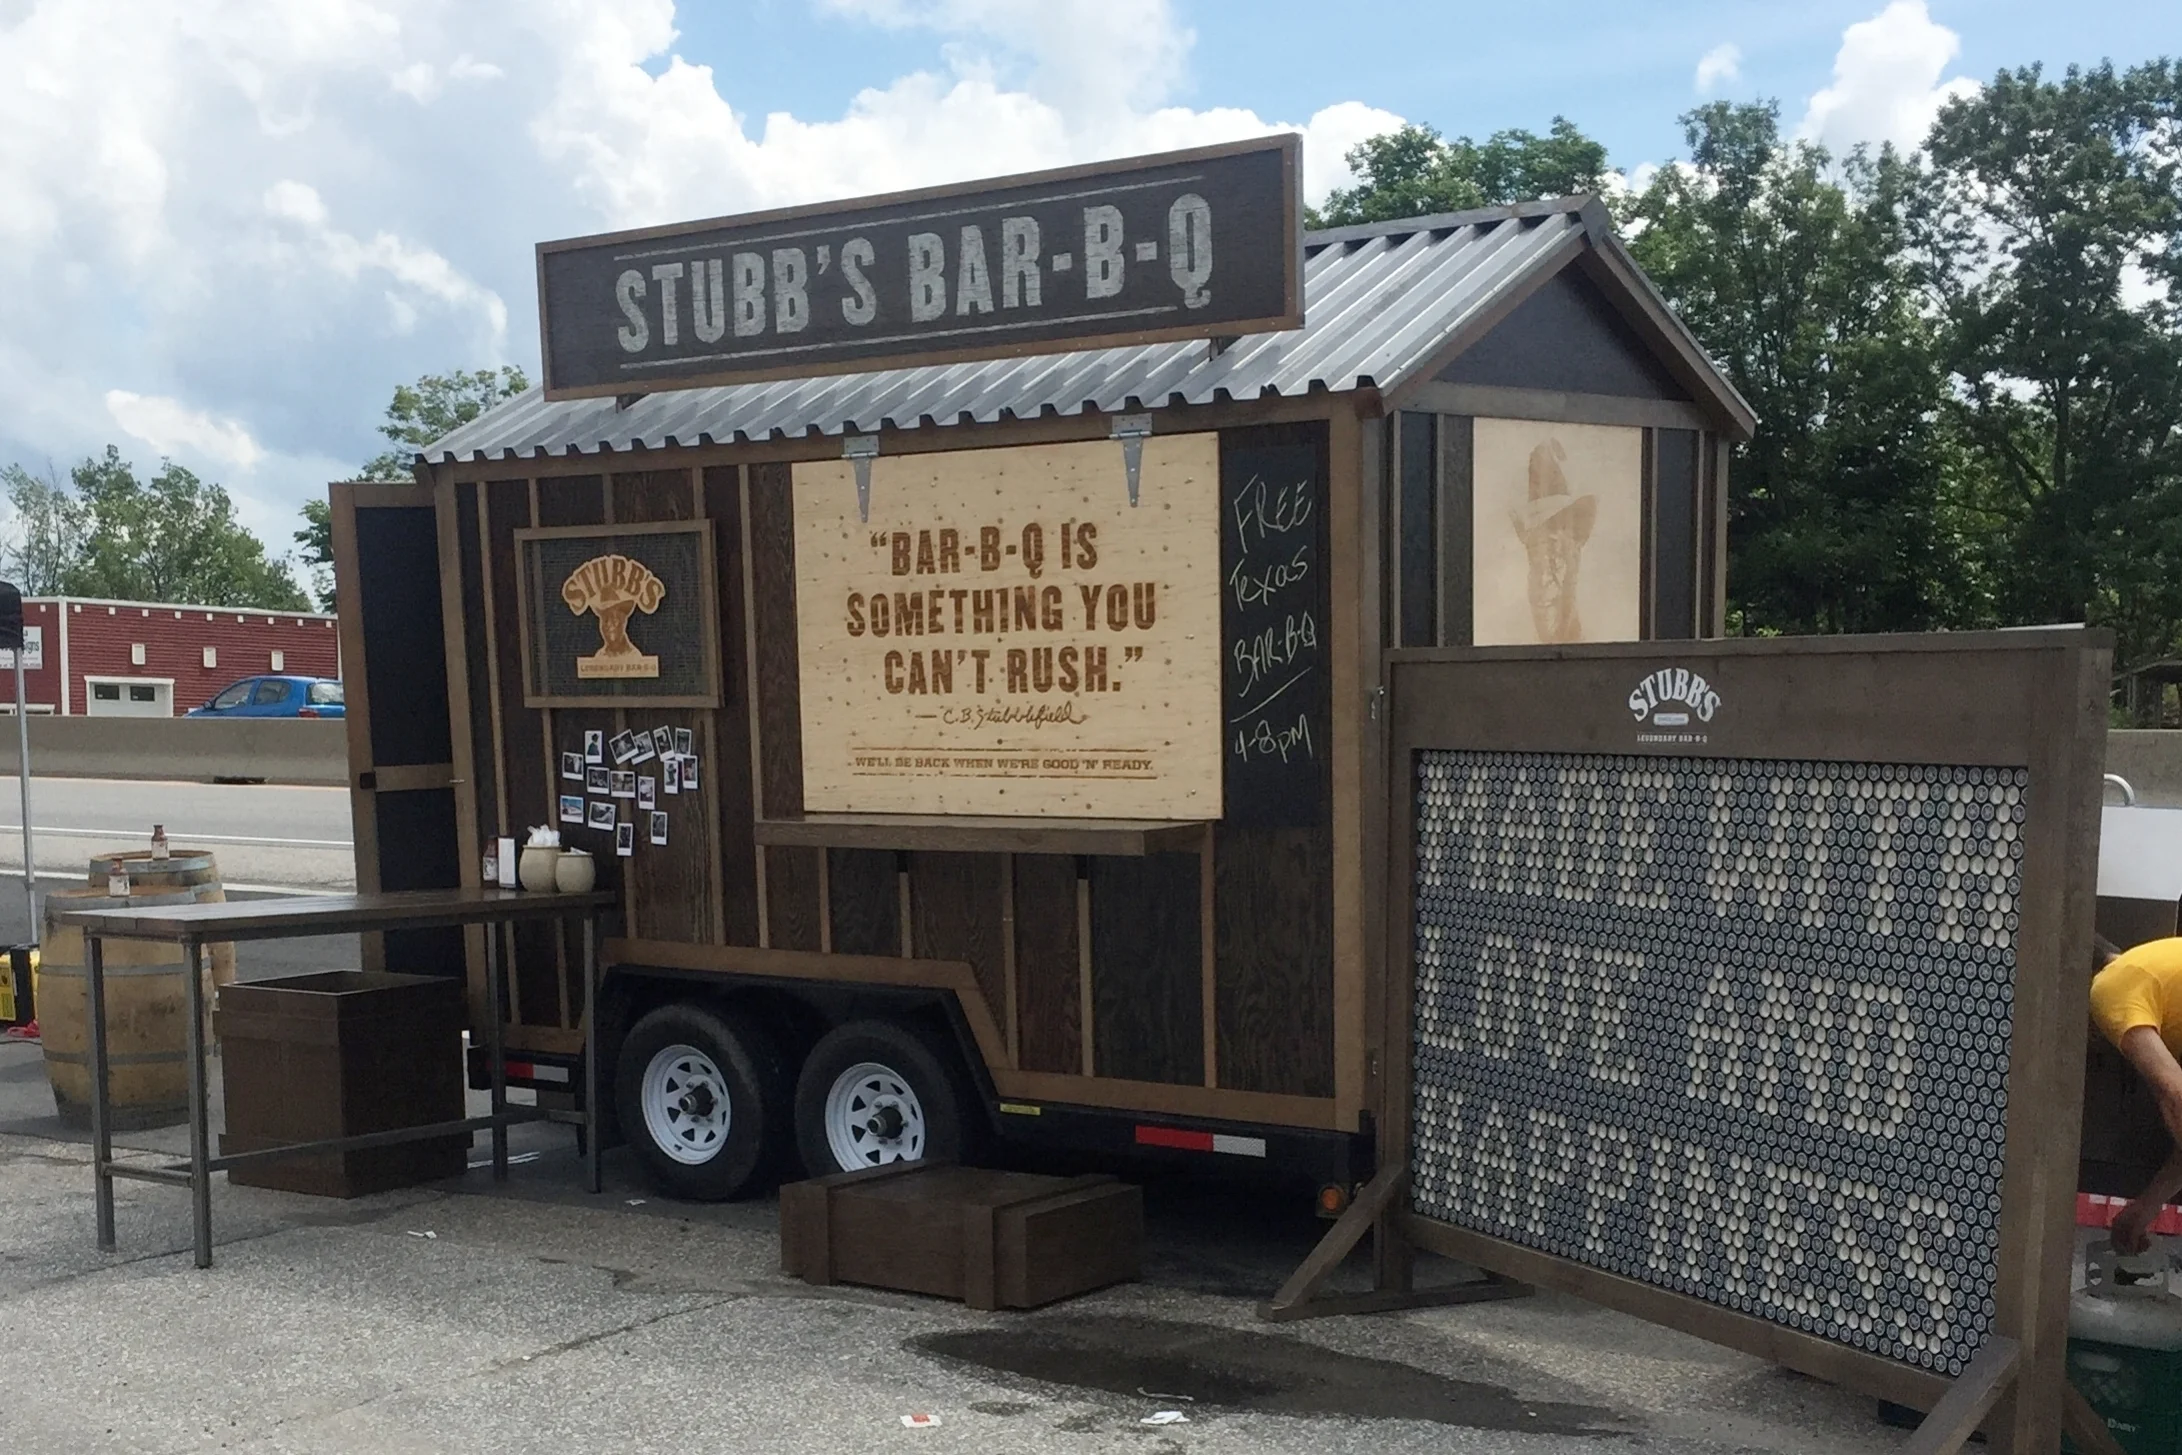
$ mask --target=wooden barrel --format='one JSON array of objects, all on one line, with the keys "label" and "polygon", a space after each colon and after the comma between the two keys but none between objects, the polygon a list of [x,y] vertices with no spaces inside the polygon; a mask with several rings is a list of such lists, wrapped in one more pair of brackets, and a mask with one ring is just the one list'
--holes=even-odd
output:
[{"label": "wooden barrel", "polygon": [[[108,939],[103,943],[111,1126],[120,1131],[179,1124],[187,1117],[187,981],[181,947],[172,944]],[[45,1064],[60,1119],[73,1127],[90,1125],[87,948],[82,931],[55,922],[67,911],[163,906],[198,902],[194,890],[133,894],[125,901],[87,887],[54,890],[46,897],[38,1007]]]},{"label": "wooden barrel", "polygon": [[[111,875],[118,872],[128,875],[132,896],[187,890],[200,902],[226,902],[215,855],[211,851],[176,849],[164,860],[155,860],[149,851],[121,851],[97,855],[89,861],[88,885],[103,894]],[[208,1014],[218,988],[234,982],[236,970],[235,946],[227,941],[205,944],[205,991]]]}]

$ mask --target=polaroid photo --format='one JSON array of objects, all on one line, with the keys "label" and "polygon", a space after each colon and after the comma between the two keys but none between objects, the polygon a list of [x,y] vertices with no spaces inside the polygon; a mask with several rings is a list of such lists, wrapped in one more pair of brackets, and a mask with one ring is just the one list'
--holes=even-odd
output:
[{"label": "polaroid photo", "polygon": [[596,765],[605,762],[603,730],[592,729],[584,732],[583,760],[587,764]]},{"label": "polaroid photo", "polygon": [[585,823],[585,801],[581,795],[561,795],[558,799],[558,822],[580,826]]},{"label": "polaroid photo", "polygon": [[653,811],[650,815],[650,844],[657,846],[665,846],[668,842],[668,814],[664,811]]},{"label": "polaroid photo", "polygon": [[631,759],[632,763],[641,763],[651,761],[655,758],[656,753],[651,736],[647,733],[638,732],[634,735]]},{"label": "polaroid photo", "polygon": [[656,753],[663,757],[675,751],[674,744],[674,733],[672,729],[663,726],[653,729],[651,735]]},{"label": "polaroid photo", "polygon": [[615,735],[609,745],[611,750],[613,763],[618,766],[629,762],[635,755],[637,741],[633,734],[625,731]]},{"label": "polaroid photo", "polygon": [[633,857],[636,825],[632,822],[621,822],[614,825],[616,852],[618,857]]},{"label": "polaroid photo", "polygon": [[561,756],[561,779],[580,782],[585,779],[585,765],[581,754],[573,752],[563,752]]},{"label": "polaroid photo", "polygon": [[663,791],[670,796],[680,792],[680,771],[681,761],[678,757],[670,756],[663,759]]},{"label": "polaroid photo", "polygon": [[693,730],[686,728],[679,728],[674,731],[674,752],[685,757],[690,756],[693,752]]},{"label": "polaroid photo", "polygon": [[682,786],[685,791],[697,791],[699,787],[699,759],[693,755],[681,758],[681,772]]},{"label": "polaroid photo", "polygon": [[617,771],[611,773],[611,797],[617,799],[633,799],[636,794],[636,774],[632,771]]},{"label": "polaroid photo", "polygon": [[594,801],[588,805],[588,826],[593,829],[611,829],[615,827],[617,812],[615,805],[610,801]]},{"label": "polaroid photo", "polygon": [[651,775],[643,775],[638,778],[637,789],[637,801],[639,808],[648,811],[656,807],[657,780]]},{"label": "polaroid photo", "polygon": [[610,782],[611,770],[597,766],[586,769],[586,792],[593,794],[608,794],[610,790]]}]

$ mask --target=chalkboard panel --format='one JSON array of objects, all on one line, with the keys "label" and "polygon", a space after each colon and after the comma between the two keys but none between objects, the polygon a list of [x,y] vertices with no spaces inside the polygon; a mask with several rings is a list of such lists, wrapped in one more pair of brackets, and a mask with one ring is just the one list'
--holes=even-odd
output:
[{"label": "chalkboard panel", "polygon": [[1324,492],[1326,443],[1321,425],[1222,432],[1221,519],[1224,823],[1240,827],[1311,827],[1323,822],[1329,783],[1331,638]]}]

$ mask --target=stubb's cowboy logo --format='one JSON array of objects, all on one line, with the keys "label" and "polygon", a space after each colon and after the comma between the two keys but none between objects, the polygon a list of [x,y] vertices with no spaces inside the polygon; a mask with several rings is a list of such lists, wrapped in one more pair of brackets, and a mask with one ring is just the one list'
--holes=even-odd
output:
[{"label": "stubb's cowboy logo", "polygon": [[658,678],[659,657],[645,654],[629,637],[628,624],[635,611],[654,614],[666,594],[665,584],[643,563],[616,553],[593,558],[575,569],[561,586],[561,597],[575,616],[590,611],[596,615],[601,645],[597,654],[576,659],[577,677],[584,679],[619,679]]},{"label": "stubb's cowboy logo", "polygon": [[1573,495],[1561,466],[1567,455],[1559,439],[1549,439],[1532,449],[1528,463],[1528,499],[1526,505],[1510,511],[1511,522],[1528,555],[1528,597],[1539,642],[1548,644],[1582,642],[1583,629],[1578,610],[1578,580],[1582,551],[1592,532],[1598,504],[1595,494]]}]

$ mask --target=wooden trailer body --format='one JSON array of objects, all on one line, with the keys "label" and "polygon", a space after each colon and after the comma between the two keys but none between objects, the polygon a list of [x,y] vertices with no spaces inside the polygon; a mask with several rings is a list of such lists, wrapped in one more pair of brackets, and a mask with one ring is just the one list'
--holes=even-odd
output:
[{"label": "wooden trailer body", "polygon": [[[1343,1184],[1367,1169],[1384,1023],[1385,654],[1394,648],[1467,644],[1538,617],[1507,554],[1541,492],[1536,461],[1524,501],[1520,451],[1543,430],[1625,453],[1635,479],[1583,518],[1596,569],[1632,573],[1627,622],[1590,623],[1584,639],[1716,636],[1723,622],[1727,456],[1752,416],[1636,269],[1594,199],[1307,234],[1305,327],[1285,333],[605,399],[509,401],[431,448],[411,484],[335,485],[333,515],[361,889],[475,884],[495,839],[557,820],[564,796],[612,800],[562,776],[590,733],[687,735],[698,786],[657,801],[670,820],[663,846],[640,823],[628,858],[601,832],[570,827],[621,904],[602,951],[601,1044],[653,1005],[689,996],[745,1005],[793,1059],[829,1025],[854,1016],[918,1016],[957,1047],[984,1113],[1001,1133],[1282,1162]],[[1104,452],[1117,510],[1135,451],[1147,508],[1174,483],[1154,445],[1187,440],[1215,476],[1222,550],[1177,569],[1220,575],[1219,648],[1218,813],[1191,815],[822,813],[808,809],[798,596],[817,568],[797,562],[797,489],[844,492],[858,439],[875,501],[910,474],[1034,469],[1064,446]],[[669,706],[553,697],[526,656],[551,594],[524,554],[571,531],[604,541],[666,531],[690,546],[701,598],[673,630],[696,688]],[[1236,737],[1261,620],[1232,589],[1250,489],[1270,468],[1309,497],[1280,601],[1302,714],[1283,721],[1270,766]],[[550,1091],[579,1085],[580,953],[542,928],[514,934],[504,1035],[517,1076]],[[485,1017],[482,935],[428,931],[374,950],[389,968],[464,974]]]}]

